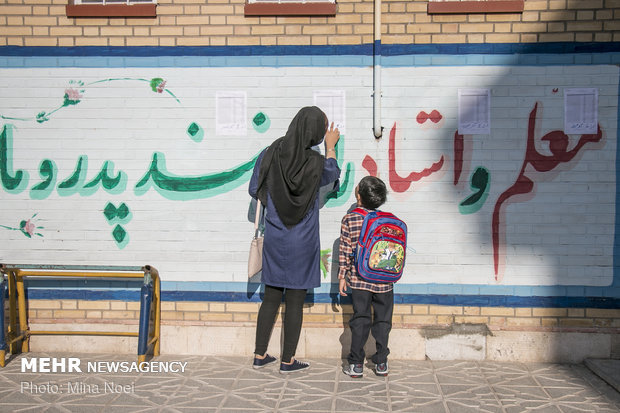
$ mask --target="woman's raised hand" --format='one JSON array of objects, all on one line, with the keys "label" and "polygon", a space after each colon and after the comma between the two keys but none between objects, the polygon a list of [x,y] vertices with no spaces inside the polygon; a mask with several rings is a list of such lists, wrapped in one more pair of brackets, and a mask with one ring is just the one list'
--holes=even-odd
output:
[{"label": "woman's raised hand", "polygon": [[335,157],[335,144],[339,141],[340,137],[340,133],[338,128],[334,128],[334,123],[332,122],[330,126],[325,135],[325,140],[324,138],[326,152],[326,156],[330,157],[331,156]]}]

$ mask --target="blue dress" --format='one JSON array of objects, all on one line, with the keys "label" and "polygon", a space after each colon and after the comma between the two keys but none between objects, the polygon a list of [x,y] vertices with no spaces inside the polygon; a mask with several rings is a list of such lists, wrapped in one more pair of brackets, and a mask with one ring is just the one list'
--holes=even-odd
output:
[{"label": "blue dress", "polygon": [[[263,263],[261,279],[262,283],[272,286],[294,289],[308,289],[320,287],[320,247],[319,224],[319,199],[318,192],[314,204],[304,218],[296,225],[289,229],[283,224],[278,215],[272,200],[269,194],[265,217],[265,227],[263,251]],[[341,174],[336,159],[326,158],[320,183],[321,187],[336,182]],[[260,165],[264,154],[264,150],[257,160],[249,186],[249,193],[254,199],[257,195],[258,177]]]}]

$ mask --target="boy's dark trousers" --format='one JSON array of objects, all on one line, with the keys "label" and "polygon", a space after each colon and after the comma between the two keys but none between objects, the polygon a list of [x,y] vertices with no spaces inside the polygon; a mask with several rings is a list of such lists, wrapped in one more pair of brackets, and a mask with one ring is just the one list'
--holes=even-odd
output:
[{"label": "boy's dark trousers", "polygon": [[[392,325],[392,320],[394,301],[393,290],[385,293],[374,293],[366,290],[352,289],[351,295],[354,313],[349,321],[352,337],[350,353],[347,358],[350,364],[364,364],[365,356],[364,346],[371,331],[376,343],[376,352],[371,359],[373,363],[377,364],[386,362],[389,353],[388,342],[389,335]],[[374,312],[374,318],[371,314],[371,305]]]}]

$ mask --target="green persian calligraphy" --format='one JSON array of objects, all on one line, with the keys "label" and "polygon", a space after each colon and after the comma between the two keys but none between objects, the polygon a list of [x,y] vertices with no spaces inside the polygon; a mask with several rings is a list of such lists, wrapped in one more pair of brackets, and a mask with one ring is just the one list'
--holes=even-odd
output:
[{"label": "green persian calligraphy", "polygon": [[177,176],[167,171],[164,153],[155,152],[149,169],[142,179],[135,186],[135,195],[143,195],[148,189],[152,187],[165,198],[173,200],[188,200],[212,197],[229,191],[248,181],[251,175],[258,156],[245,163],[226,171],[199,176]]},{"label": "green persian calligraphy", "polygon": [[4,189],[8,192],[14,194],[22,192],[25,188],[27,186],[29,177],[27,172],[20,170],[13,172],[13,156],[12,152],[13,132],[13,125],[8,124],[5,125],[0,133],[0,180]]},{"label": "green persian calligraphy", "polygon": [[[344,178],[341,182],[339,190],[331,193],[325,198],[327,198],[326,207],[335,207],[344,205],[348,200],[353,189],[353,185],[351,184],[354,180],[354,164],[348,161]],[[340,168],[342,169],[342,160],[344,156],[344,136],[341,136],[336,146],[337,161]]]},{"label": "green persian calligraphy", "polygon": [[464,200],[459,205],[459,212],[462,214],[471,214],[477,212],[484,204],[489,194],[490,186],[490,175],[488,170],[483,167],[477,167],[470,179],[470,188],[476,192]]},{"label": "green persian calligraphy", "polygon": [[30,195],[32,199],[44,199],[48,197],[54,189],[57,177],[57,167],[55,162],[49,159],[45,159],[40,163],[39,170],[39,174],[43,180],[43,181],[38,184],[33,186],[30,190]]}]

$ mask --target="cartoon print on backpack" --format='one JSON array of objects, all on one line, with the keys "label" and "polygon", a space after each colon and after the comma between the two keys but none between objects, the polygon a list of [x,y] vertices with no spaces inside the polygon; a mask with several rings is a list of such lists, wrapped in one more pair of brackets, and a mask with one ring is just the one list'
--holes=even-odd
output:
[{"label": "cartoon print on backpack", "polygon": [[396,273],[402,272],[404,261],[404,250],[401,245],[388,241],[378,241],[373,248],[373,252],[371,254],[370,267],[374,269],[380,269]]}]

